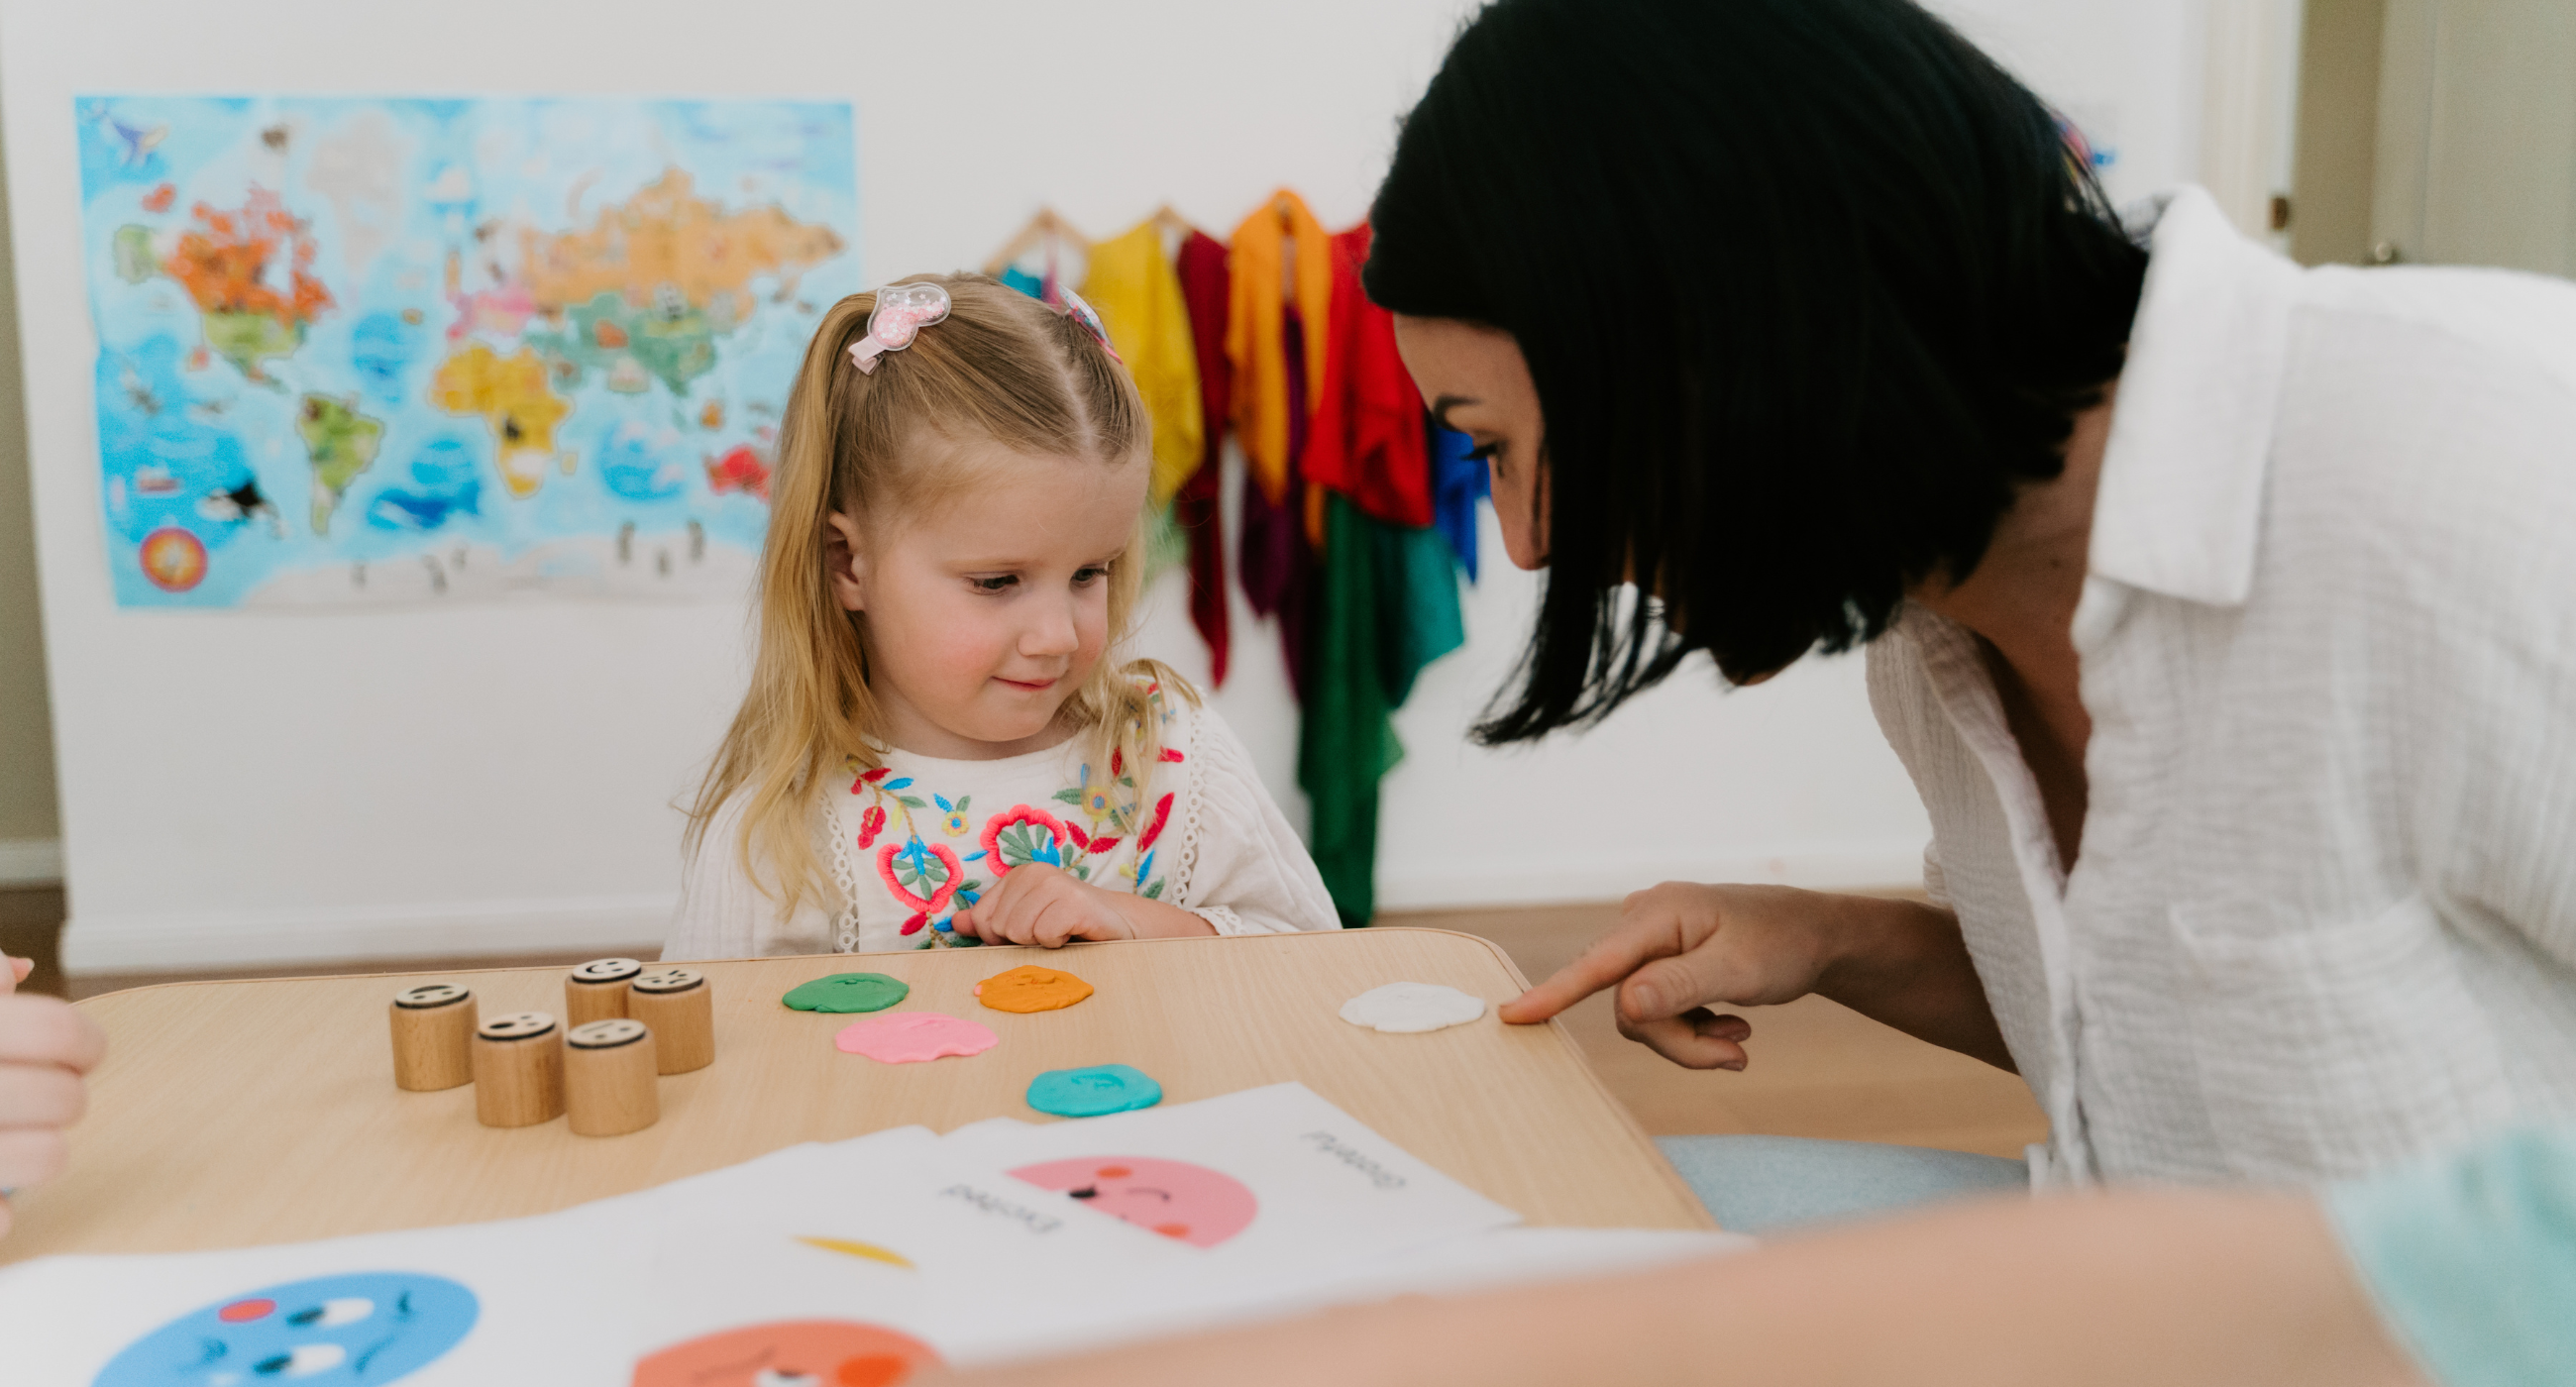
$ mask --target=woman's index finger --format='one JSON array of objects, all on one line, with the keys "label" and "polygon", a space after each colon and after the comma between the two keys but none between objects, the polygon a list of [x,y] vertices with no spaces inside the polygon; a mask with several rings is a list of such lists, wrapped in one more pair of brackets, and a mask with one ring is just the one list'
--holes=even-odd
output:
[{"label": "woman's index finger", "polygon": [[1591,995],[1620,982],[1645,963],[1672,953],[1669,934],[1623,924],[1594,942],[1583,954],[1519,997],[1501,1005],[1496,1014],[1508,1024],[1532,1024],[1548,1020]]}]

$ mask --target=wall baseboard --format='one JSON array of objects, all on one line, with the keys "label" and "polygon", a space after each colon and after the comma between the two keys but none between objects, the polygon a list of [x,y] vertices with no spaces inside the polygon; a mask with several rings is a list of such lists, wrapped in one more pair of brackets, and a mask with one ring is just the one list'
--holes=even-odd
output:
[{"label": "wall baseboard", "polygon": [[614,897],[464,902],[417,906],[135,915],[75,914],[64,931],[63,968],[73,974],[168,972],[253,966],[325,964],[657,946],[666,933],[677,898],[669,892]]},{"label": "wall baseboard", "polygon": [[1483,870],[1381,870],[1376,901],[1380,910],[1432,910],[1489,906],[1548,905],[1620,900],[1631,892],[1666,881],[1775,884],[1827,890],[1920,888],[1923,877],[1923,848],[1919,841],[1867,849],[1787,850],[1772,854],[1695,858],[1598,859],[1564,866],[1498,862]]},{"label": "wall baseboard", "polygon": [[0,888],[59,885],[63,879],[63,858],[59,839],[0,839]]}]

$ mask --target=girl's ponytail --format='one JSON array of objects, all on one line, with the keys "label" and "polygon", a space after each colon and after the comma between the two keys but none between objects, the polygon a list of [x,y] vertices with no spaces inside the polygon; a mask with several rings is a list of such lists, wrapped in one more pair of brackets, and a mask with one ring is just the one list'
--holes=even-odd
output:
[{"label": "girl's ponytail", "polygon": [[781,424],[768,500],[771,511],[755,608],[757,645],[750,688],[695,796],[685,841],[692,854],[720,807],[739,790],[747,796],[734,849],[754,882],[764,882],[760,859],[769,858],[782,917],[793,911],[805,892],[821,886],[808,835],[794,832],[815,785],[840,761],[853,730],[875,722],[858,631],[829,589],[829,516],[836,508],[836,438],[848,403],[841,392],[867,389],[867,379],[849,365],[848,346],[863,335],[876,298],[872,291],[846,297],[827,311],[799,368]]}]

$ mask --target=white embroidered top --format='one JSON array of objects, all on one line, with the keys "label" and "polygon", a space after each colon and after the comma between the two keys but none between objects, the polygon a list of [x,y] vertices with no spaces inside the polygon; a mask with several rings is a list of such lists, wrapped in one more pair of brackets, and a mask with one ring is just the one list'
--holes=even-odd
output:
[{"label": "white embroidered top", "polygon": [[955,939],[948,923],[1011,869],[1036,861],[1058,866],[1097,887],[1155,898],[1201,915],[1222,935],[1337,929],[1340,921],[1315,865],[1260,781],[1242,745],[1216,711],[1163,696],[1162,760],[1144,773],[1119,759],[1105,767],[1086,763],[1083,737],[1051,749],[990,761],[937,759],[889,749],[877,770],[836,774],[821,789],[812,815],[817,851],[831,871],[835,899],[803,901],[787,918],[745,872],[737,846],[743,804],[737,795],[710,821],[689,864],[663,959],[688,960],[831,952],[878,952],[935,946]]},{"label": "white embroidered top", "polygon": [[2007,1044],[2053,1121],[2038,1177],[2292,1182],[2352,1177],[2468,1144],[2508,1123],[2576,1119],[2576,542],[2576,286],[2534,276],[2464,269],[2300,269],[2243,239],[2205,192],[2185,191],[2162,212],[2100,478],[2086,587],[2072,627],[2092,729],[2081,851],[2067,871],[1972,634],[1917,607],[1867,650],[1874,708],[1922,794],[1935,832],[1926,885],[1953,906]]}]

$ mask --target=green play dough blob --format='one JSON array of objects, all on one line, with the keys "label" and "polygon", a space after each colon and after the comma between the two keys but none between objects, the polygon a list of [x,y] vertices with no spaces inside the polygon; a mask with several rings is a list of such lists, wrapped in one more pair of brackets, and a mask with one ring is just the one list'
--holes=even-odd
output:
[{"label": "green play dough blob", "polygon": [[783,998],[784,1005],[797,1010],[827,1013],[858,1013],[879,1011],[897,1004],[908,996],[909,986],[898,979],[878,973],[843,973],[820,978],[791,989]]}]

